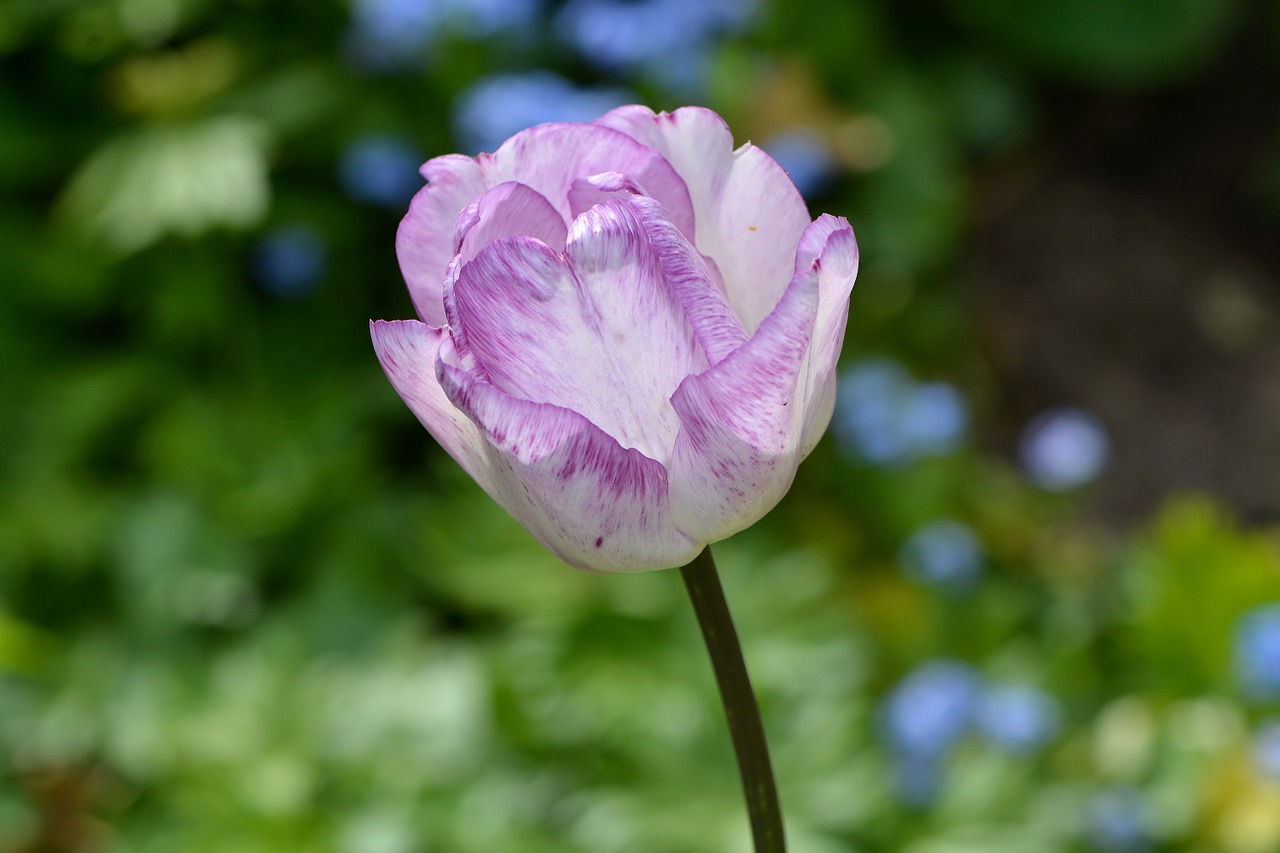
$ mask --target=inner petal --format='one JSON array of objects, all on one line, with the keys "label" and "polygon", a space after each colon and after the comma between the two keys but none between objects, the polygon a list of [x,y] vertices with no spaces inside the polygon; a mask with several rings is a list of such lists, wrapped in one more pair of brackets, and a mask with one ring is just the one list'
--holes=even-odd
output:
[{"label": "inner petal", "polygon": [[446,272],[443,285],[443,302],[446,321],[453,331],[453,336],[460,356],[469,364],[471,359],[470,348],[457,317],[454,290],[461,268],[487,246],[499,239],[515,236],[527,236],[539,240],[555,250],[563,249],[567,233],[564,221],[554,207],[542,195],[526,185],[511,181],[497,185],[469,203],[460,213],[454,226],[453,247],[455,255]]},{"label": "inner petal", "polygon": [[[673,275],[654,246],[644,219],[644,208],[623,200],[611,200],[587,210],[572,223],[563,255],[535,239],[511,238],[496,240],[460,269],[454,292],[458,320],[477,362],[496,386],[515,397],[562,406],[582,414],[622,444],[666,464],[680,425],[669,399],[684,377],[709,365],[671,279]],[[714,284],[704,279],[702,287],[714,290]]]},{"label": "inner petal", "polygon": [[454,230],[454,252],[464,263],[473,258],[482,249],[499,238],[522,235],[533,237],[558,250],[563,248],[567,233],[565,222],[546,197],[524,184],[512,180],[493,187],[468,204],[459,215]]},{"label": "inner petal", "polygon": [[567,221],[578,213],[570,209],[569,194],[577,178],[615,171],[629,176],[650,196],[660,202],[679,229],[691,239],[695,239],[693,208],[685,182],[663,156],[620,131],[592,124],[552,124],[536,126],[516,134],[491,155],[479,157],[478,163],[490,183],[516,179],[532,187],[549,199]]}]

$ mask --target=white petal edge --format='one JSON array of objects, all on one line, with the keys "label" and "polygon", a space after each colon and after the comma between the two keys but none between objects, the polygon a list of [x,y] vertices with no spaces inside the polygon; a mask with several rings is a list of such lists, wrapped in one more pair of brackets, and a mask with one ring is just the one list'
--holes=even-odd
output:
[{"label": "white petal edge", "polygon": [[447,269],[453,257],[453,232],[458,216],[471,201],[484,193],[486,186],[480,167],[472,158],[454,154],[435,158],[422,165],[420,172],[428,182],[412,199],[409,210],[401,222],[396,235],[396,253],[411,299],[420,318],[436,328],[445,324],[443,288]]},{"label": "white petal edge", "polygon": [[478,427],[447,398],[437,379],[436,364],[441,344],[449,340],[447,332],[415,320],[379,321],[370,321],[370,333],[377,357],[393,387],[426,429],[456,462],[492,497],[495,482],[486,447],[486,440]]},{"label": "white petal edge", "polygon": [[819,284],[819,303],[813,339],[805,360],[802,403],[805,413],[801,442],[801,459],[809,454],[825,432],[834,410],[837,380],[837,365],[844,341],[851,293],[859,267],[859,252],[852,228],[846,219],[823,213],[805,231],[796,250],[795,269],[797,276],[808,269],[817,276]]},{"label": "white petal edge", "polygon": [[659,115],[644,106],[624,106],[607,113],[595,123],[620,131],[665,156],[686,184],[693,207],[698,250],[713,259],[723,277],[727,296],[749,334],[755,330],[776,304],[790,281],[795,249],[811,219],[805,202],[786,173],[767,153],[748,143],[734,150],[731,130],[717,114],[702,107],[687,107]]}]

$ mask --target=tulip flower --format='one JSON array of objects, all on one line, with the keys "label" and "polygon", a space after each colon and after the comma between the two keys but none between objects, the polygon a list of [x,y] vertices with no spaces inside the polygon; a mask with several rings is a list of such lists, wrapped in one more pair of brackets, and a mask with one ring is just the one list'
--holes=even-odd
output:
[{"label": "tulip flower", "polygon": [[629,105],[590,123],[540,125],[516,134],[491,154],[438,156],[421,167],[428,184],[417,193],[397,233],[397,255],[419,319],[370,324],[376,353],[391,383],[429,432],[486,492],[564,562],[592,572],[620,572],[686,565],[709,544],[746,528],[776,505],[829,422],[835,398],[835,374],[858,257],[853,232],[845,219],[824,214],[813,221],[800,194],[777,162],[750,143],[734,150],[728,126],[712,111],[688,106],[669,114]]},{"label": "tulip flower", "polygon": [[393,386],[432,435],[494,499],[566,563],[597,573],[680,567],[712,660],[736,750],[757,853],[785,853],[783,826],[761,719],[708,545],[753,524],[780,500],[833,415],[838,357],[859,255],[849,222],[826,214],[812,221],[800,193],[777,162],[750,143],[734,150],[729,129],[715,113],[690,106],[666,115],[633,105],[613,110],[595,122],[543,124],[518,133],[489,155],[438,157],[421,168],[428,183],[414,198],[397,234],[397,253],[419,320],[371,323],[375,351]]}]

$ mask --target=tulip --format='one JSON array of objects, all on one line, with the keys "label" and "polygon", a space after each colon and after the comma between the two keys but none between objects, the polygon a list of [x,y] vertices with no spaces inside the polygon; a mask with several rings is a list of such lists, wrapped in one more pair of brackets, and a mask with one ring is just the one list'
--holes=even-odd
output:
[{"label": "tulip", "polygon": [[801,195],[776,161],[750,143],[734,150],[728,126],[712,111],[688,106],[669,114],[629,105],[590,123],[540,125],[518,133],[489,155],[437,157],[421,167],[427,183],[415,196],[396,236],[400,265],[420,320],[371,322],[373,346],[392,385],[435,439],[496,501],[566,563],[596,573],[682,567],[709,545],[751,525],[776,505],[830,421],[835,397],[836,371],[859,254],[847,220],[825,214],[812,221]]}]

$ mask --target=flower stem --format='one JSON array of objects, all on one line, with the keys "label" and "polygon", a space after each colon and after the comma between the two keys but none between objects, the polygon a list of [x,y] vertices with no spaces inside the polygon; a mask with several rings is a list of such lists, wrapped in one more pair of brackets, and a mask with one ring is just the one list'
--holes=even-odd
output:
[{"label": "flower stem", "polygon": [[716,676],[739,766],[756,853],[785,853],[782,817],[761,718],[733,623],[711,553],[709,548],[680,570],[698,619]]}]

